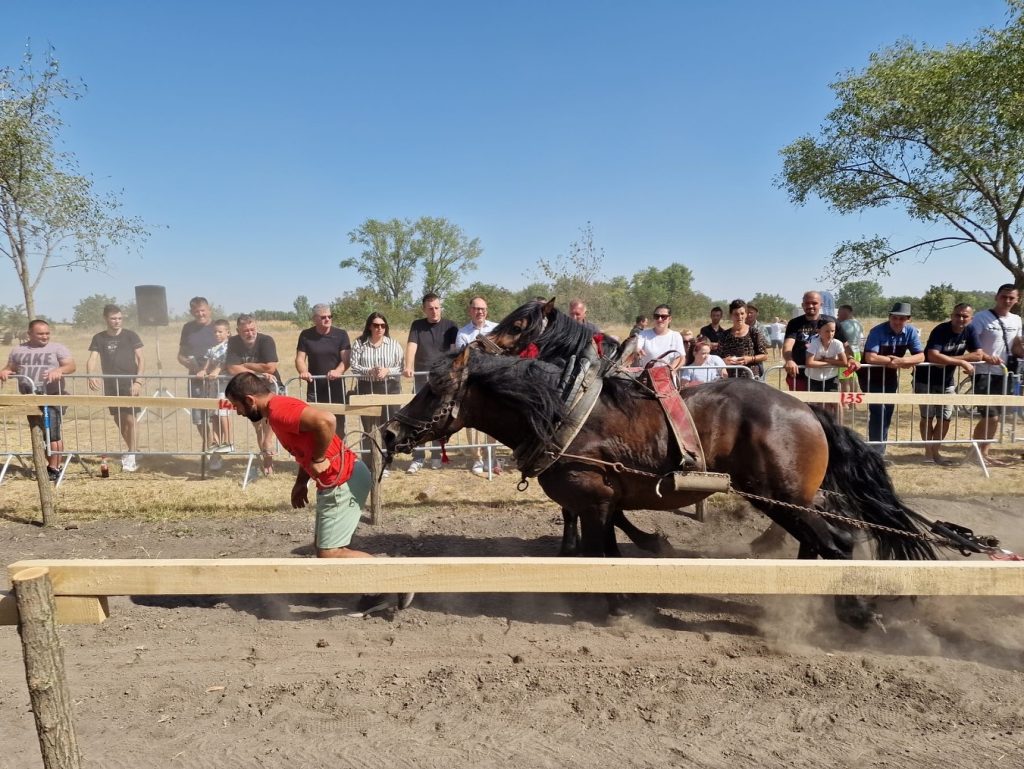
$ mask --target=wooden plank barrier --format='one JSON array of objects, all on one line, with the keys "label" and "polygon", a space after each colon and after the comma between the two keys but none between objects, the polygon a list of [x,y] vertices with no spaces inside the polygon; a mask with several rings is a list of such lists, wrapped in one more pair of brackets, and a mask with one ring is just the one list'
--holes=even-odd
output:
[{"label": "wooden plank barrier", "polygon": [[[1024,596],[1024,562],[968,561],[832,561],[753,559],[627,558],[417,557],[384,559],[189,559],[25,560],[8,566],[12,578],[28,568],[48,568],[56,597],[77,596],[83,601],[114,595],[200,595],[412,592],[439,593],[609,593],[791,595],[937,595]],[[96,609],[92,614],[99,622],[106,613]],[[90,616],[79,605],[79,618]]]},{"label": "wooden plank barrier", "polygon": [[[55,396],[51,395],[0,395],[0,410],[11,408],[13,414],[25,413],[26,409],[49,405],[64,407],[104,408],[111,407],[130,407],[150,409],[175,409],[179,408],[215,410],[222,407],[220,399],[214,398],[201,398],[132,396],[76,395]],[[316,408],[336,414],[346,414],[360,416],[379,416],[382,405],[391,405],[380,401],[384,399],[403,396],[353,396],[369,399],[357,405],[333,404],[324,403],[310,404]],[[407,400],[412,396],[405,396]]]}]

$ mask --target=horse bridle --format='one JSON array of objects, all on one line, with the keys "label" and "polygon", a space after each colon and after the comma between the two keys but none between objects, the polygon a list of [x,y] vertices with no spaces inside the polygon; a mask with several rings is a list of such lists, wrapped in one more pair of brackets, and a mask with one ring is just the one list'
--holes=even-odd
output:
[{"label": "horse bridle", "polygon": [[444,419],[446,425],[457,417],[468,377],[468,365],[462,367],[454,394],[449,400],[442,403],[434,412],[429,419],[423,420],[411,418],[399,411],[383,425],[382,429],[391,422],[397,422],[415,431],[407,438],[415,446],[422,439],[429,437],[434,439],[441,440],[435,429]]}]

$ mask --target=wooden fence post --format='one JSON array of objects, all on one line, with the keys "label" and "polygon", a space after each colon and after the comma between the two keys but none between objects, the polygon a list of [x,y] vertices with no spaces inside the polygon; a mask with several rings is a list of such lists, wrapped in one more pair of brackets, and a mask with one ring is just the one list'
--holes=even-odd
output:
[{"label": "wooden fence post", "polygon": [[43,415],[33,415],[28,417],[30,428],[31,444],[43,522],[44,526],[51,527],[59,524],[53,502],[52,486],[49,477],[45,441]]},{"label": "wooden fence post", "polygon": [[382,504],[379,479],[383,468],[382,457],[377,448],[382,446],[382,435],[378,425],[374,425],[370,433],[372,438],[369,454],[369,466],[372,477],[370,493],[370,525],[380,525],[382,518]]},{"label": "wooden fence post", "polygon": [[16,598],[19,615],[19,626],[28,688],[44,765],[45,769],[80,769],[81,760],[72,718],[72,706],[65,675],[63,652],[57,632],[55,603],[49,570],[43,567],[30,567],[19,572],[11,578]]}]

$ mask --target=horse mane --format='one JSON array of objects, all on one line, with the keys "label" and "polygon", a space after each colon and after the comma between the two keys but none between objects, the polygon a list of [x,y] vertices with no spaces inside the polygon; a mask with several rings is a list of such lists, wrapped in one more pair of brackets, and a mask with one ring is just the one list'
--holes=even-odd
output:
[{"label": "horse mane", "polygon": [[[565,406],[560,399],[558,386],[561,368],[541,360],[474,353],[469,354],[467,383],[501,399],[511,413],[526,425],[534,440],[548,444],[565,415]],[[430,376],[436,393],[451,390],[451,364],[462,353],[451,353],[440,359],[433,367]]]},{"label": "horse mane", "polygon": [[[546,317],[547,321],[546,327],[544,310],[547,303],[541,300],[533,300],[515,309],[501,321],[490,333],[495,336],[509,335],[518,336],[518,341],[511,353],[518,354],[533,344],[537,345],[539,358],[549,361],[565,361],[574,355],[579,356],[583,354],[592,342],[592,332],[585,326],[553,307]],[[526,326],[522,331],[515,325],[517,321],[526,321]]]}]

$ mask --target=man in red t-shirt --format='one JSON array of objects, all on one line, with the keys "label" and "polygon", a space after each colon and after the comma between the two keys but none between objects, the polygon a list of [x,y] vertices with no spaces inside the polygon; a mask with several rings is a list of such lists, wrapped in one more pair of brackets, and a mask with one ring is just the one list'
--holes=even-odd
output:
[{"label": "man in red t-shirt", "polygon": [[[308,481],[314,480],[317,488],[315,538],[317,558],[365,558],[374,556],[349,546],[360,519],[362,507],[369,493],[371,478],[368,468],[336,436],[336,419],[333,414],[317,409],[298,399],[273,393],[265,379],[251,372],[242,372],[233,377],[225,389],[225,396],[240,414],[256,424],[265,418],[279,442],[295,459],[300,467],[290,496],[293,508],[304,508],[308,503]],[[362,616],[383,610],[392,604],[390,595],[364,595],[359,601],[357,615]],[[398,608],[406,608],[411,602],[413,593],[398,596]]]}]

